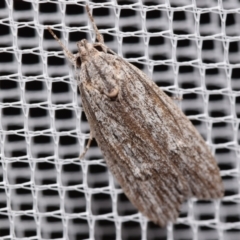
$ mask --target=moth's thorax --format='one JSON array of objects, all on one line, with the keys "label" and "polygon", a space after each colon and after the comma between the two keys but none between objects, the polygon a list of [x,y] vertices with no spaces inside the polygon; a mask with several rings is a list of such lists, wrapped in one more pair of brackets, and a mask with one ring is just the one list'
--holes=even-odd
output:
[{"label": "moth's thorax", "polygon": [[[85,61],[81,63],[80,73],[81,83],[85,85],[86,89],[87,87],[89,91],[97,91],[102,94],[112,99],[116,98],[119,92],[119,87],[121,84],[121,74],[118,57],[105,52],[97,47],[102,47],[101,45],[95,44],[86,43],[81,41],[79,44],[86,44],[85,47],[80,46],[80,51],[86,51],[86,55]],[[88,55],[89,51],[93,51],[94,55]]]}]

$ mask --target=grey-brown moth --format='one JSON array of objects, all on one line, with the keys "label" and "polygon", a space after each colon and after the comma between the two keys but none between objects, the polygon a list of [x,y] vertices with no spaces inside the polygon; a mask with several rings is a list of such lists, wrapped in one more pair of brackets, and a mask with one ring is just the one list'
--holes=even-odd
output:
[{"label": "grey-brown moth", "polygon": [[223,197],[224,191],[219,169],[213,156],[202,138],[188,119],[169,97],[151,80],[141,71],[123,59],[106,46],[103,39],[96,26],[88,6],[87,11],[95,31],[98,42],[93,44],[84,39],[77,43],[78,53],[74,55],[66,49],[49,27],[49,31],[62,47],[67,58],[77,69],[79,87],[84,111],[90,124],[91,136],[86,149],[89,147],[92,137],[96,139],[108,166],[129,199],[136,208],[155,223],[164,226],[170,221],[174,222],[178,216],[179,209],[184,200],[193,197],[200,199],[214,199]]}]

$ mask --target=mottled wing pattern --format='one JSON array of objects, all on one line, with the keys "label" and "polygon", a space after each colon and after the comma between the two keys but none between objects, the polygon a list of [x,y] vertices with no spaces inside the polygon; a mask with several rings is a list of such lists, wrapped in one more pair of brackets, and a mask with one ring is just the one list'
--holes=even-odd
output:
[{"label": "mottled wing pattern", "polygon": [[[157,132],[157,134],[152,135],[155,141],[161,146],[168,150],[168,155],[169,159],[183,174],[187,180],[190,187],[192,196],[202,199],[221,198],[224,194],[224,190],[218,166],[215,160],[205,142],[190,121],[168,96],[151,80],[142,72],[130,64],[122,60],[122,64],[125,63],[132,70],[130,75],[141,82],[144,87],[149,94],[149,95],[145,97],[151,99],[152,105],[150,112],[155,112],[158,117],[165,120],[160,125],[156,124],[153,132]],[[162,127],[167,134],[167,140],[158,138],[163,130]]]},{"label": "mottled wing pattern", "polygon": [[[117,180],[132,203],[144,214],[153,221],[163,226],[170,220],[174,221],[178,215],[178,210],[182,202],[188,194],[188,186],[182,175],[175,166],[169,165],[165,158],[160,154],[146,140],[142,138],[128,126],[124,126],[121,114],[114,114],[115,109],[113,109],[112,116],[106,115],[102,118],[98,116],[99,112],[87,101],[89,98],[89,92],[81,90],[85,111],[91,127],[94,126],[94,135],[103,154],[110,170]],[[100,104],[109,103],[106,97]],[[100,105],[96,106],[99,110]],[[158,162],[155,165],[154,161]]]},{"label": "mottled wing pattern", "polygon": [[[154,222],[162,226],[166,225],[168,221],[174,221],[177,217],[181,203],[186,199],[193,196],[203,199],[217,198],[222,196],[223,190],[218,168],[215,161],[205,143],[190,122],[167,95],[162,91],[144,74],[139,70],[119,57],[102,53],[101,57],[93,59],[91,67],[82,65],[81,74],[81,79],[87,79],[80,83],[80,90],[84,109],[93,133],[104,156],[108,166],[130,200],[141,212]],[[109,75],[109,66],[112,67],[112,74],[119,86],[119,92],[116,99],[111,99],[102,93],[95,86],[91,85],[90,77],[105,76],[107,70]],[[89,73],[86,69],[93,69],[94,74]],[[96,68],[101,64],[101,69]]]}]

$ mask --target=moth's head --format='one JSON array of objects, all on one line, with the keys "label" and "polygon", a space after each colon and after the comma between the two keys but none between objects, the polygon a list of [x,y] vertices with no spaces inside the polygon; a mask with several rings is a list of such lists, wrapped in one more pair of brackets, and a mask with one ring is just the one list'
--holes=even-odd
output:
[{"label": "moth's head", "polygon": [[98,55],[99,55],[100,52],[106,52],[106,46],[100,43],[94,43],[96,44],[89,43],[85,38],[77,43],[78,51],[78,55],[80,56],[76,59],[77,63],[77,66],[80,67],[83,62],[87,61],[91,61],[91,59],[92,59]]}]

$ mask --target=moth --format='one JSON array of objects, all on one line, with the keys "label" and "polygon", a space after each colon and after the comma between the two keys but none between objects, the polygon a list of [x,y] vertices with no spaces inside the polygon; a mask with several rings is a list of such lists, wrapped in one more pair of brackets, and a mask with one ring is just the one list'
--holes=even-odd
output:
[{"label": "moth", "polygon": [[134,66],[123,59],[105,45],[103,37],[98,30],[88,6],[85,6],[96,34],[97,42],[93,44],[84,39],[77,43],[78,53],[74,55],[66,48],[49,27],[47,28],[61,46],[68,60],[73,64],[77,71],[78,81],[83,108],[90,126],[90,137],[82,157],[89,147],[94,136],[102,152],[108,167],[119,183],[124,192],[135,207],[150,220],[163,227],[169,222],[176,222],[181,204],[187,199],[194,197],[201,199],[216,199],[224,197],[224,190],[219,169],[215,159],[208,148],[205,142],[189,120],[168,96],[146,75]]}]

